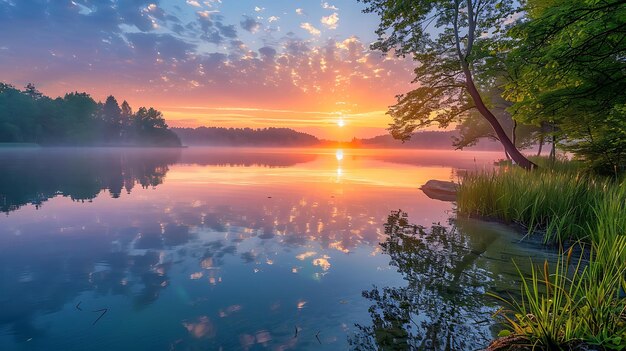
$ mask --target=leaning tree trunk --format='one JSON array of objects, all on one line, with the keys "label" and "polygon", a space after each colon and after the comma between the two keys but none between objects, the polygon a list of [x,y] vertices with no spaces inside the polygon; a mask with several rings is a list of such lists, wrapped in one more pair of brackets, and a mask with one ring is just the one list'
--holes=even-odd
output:
[{"label": "leaning tree trunk", "polygon": [[488,122],[491,125],[503,146],[514,162],[523,168],[529,170],[537,168],[537,165],[532,162],[523,155],[515,146],[493,113],[486,107],[474,82],[469,67],[463,64],[463,71],[466,78],[466,87],[476,107],[481,114]]},{"label": "leaning tree trunk", "polygon": [[526,158],[515,146],[493,113],[486,107],[474,82],[467,58],[471,56],[472,49],[474,44],[477,24],[474,15],[474,5],[471,0],[467,0],[467,17],[468,29],[465,54],[461,48],[461,40],[459,34],[459,28],[458,24],[460,15],[459,7],[460,1],[455,1],[456,6],[453,21],[456,49],[458,57],[460,61],[462,71],[465,77],[465,85],[477,109],[493,128],[498,138],[507,152],[511,157],[513,161],[523,168],[531,171],[538,166]]}]

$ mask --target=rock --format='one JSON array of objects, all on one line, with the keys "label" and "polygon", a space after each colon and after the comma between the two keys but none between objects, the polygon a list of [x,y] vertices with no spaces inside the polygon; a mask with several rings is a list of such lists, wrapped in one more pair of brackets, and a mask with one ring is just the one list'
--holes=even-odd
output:
[{"label": "rock", "polygon": [[429,198],[435,199],[443,201],[455,201],[458,188],[457,184],[453,182],[447,181],[434,180],[430,180],[420,188]]}]

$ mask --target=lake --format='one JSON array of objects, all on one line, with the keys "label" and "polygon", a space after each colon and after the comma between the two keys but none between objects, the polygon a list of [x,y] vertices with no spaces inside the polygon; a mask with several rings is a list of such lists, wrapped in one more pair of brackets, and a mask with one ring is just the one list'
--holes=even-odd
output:
[{"label": "lake", "polygon": [[429,198],[418,189],[429,179],[455,180],[465,171],[489,169],[502,153],[404,150],[270,149],[203,148],[171,149],[23,149],[0,149],[0,283],[0,350],[375,350],[393,344],[393,350],[475,350],[487,345],[497,329],[491,314],[500,307],[485,292],[517,292],[517,274],[510,260],[521,262],[550,256],[537,243],[519,242],[520,236],[503,225],[456,218],[453,203]]}]

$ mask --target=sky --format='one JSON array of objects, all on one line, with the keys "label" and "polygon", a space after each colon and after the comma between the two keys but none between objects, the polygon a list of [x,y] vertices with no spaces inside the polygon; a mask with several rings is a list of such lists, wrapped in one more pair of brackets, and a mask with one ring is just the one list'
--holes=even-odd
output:
[{"label": "sky", "polygon": [[327,139],[341,140],[385,134],[391,117],[385,115],[388,106],[395,102],[395,96],[410,90],[414,64],[411,60],[398,58],[370,50],[378,23],[376,15],[361,13],[365,5],[353,0],[79,0],[0,0],[0,81],[22,87],[31,81],[45,94],[54,97],[73,91],[87,92],[101,102],[110,94],[120,101],[127,100],[133,108],[151,106],[161,110],[170,126],[183,127],[209,126],[261,128],[266,127],[289,127]]}]

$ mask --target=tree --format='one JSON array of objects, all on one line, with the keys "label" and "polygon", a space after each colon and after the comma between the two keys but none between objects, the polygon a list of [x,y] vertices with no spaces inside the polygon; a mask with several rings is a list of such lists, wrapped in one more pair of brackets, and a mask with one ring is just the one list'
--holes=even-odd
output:
[{"label": "tree", "polygon": [[371,46],[386,53],[394,50],[397,56],[412,56],[418,63],[415,80],[420,86],[411,92],[398,96],[398,103],[390,109],[389,113],[394,119],[389,129],[395,138],[407,140],[415,129],[435,124],[445,127],[466,117],[470,110],[476,109],[491,126],[507,152],[517,164],[527,169],[535,167],[514,145],[497,119],[481,98],[481,86],[475,81],[475,74],[488,70],[489,58],[496,55],[500,46],[500,34],[505,23],[515,11],[513,0],[358,0],[368,5],[364,11],[368,13],[376,13],[382,19],[376,32],[379,39]]},{"label": "tree", "polygon": [[120,143],[138,145],[165,146],[181,146],[180,140],[168,127],[161,113],[153,108],[142,108],[135,116],[126,100],[120,108],[114,96],[109,96],[104,103],[96,102],[89,94],[76,92],[67,94],[62,98],[51,99],[38,91],[33,84],[28,84],[23,91],[0,81],[0,142],[19,142],[36,143],[44,145],[96,145],[103,143],[110,145]]},{"label": "tree", "polygon": [[174,146],[180,146],[181,144],[180,140],[176,134],[169,129],[165,121],[161,112],[153,108],[140,107],[133,117],[132,122],[132,133],[135,140],[147,145]]},{"label": "tree", "polygon": [[112,141],[117,142],[119,139],[122,126],[122,111],[118,104],[117,100],[112,96],[108,96],[102,108],[102,119],[105,125],[105,135],[106,139]]},{"label": "tree", "polygon": [[[499,83],[489,88],[486,88],[483,97],[485,103],[496,117],[501,126],[504,128],[512,142],[518,149],[526,149],[533,146],[538,139],[541,140],[542,132],[542,128],[537,126],[521,123],[513,119],[512,114],[507,110],[511,107],[512,103],[502,98],[503,88],[504,83]],[[459,123],[456,128],[459,132],[459,137],[453,137],[453,146],[459,149],[476,145],[482,139],[487,139],[497,141],[500,140],[489,123],[476,111],[471,111],[468,116]],[[507,158],[509,158],[509,154],[505,152]]]},{"label": "tree", "polygon": [[563,147],[576,153],[597,169],[612,172],[617,168],[626,169],[626,116],[624,108],[626,99],[626,0],[528,0],[526,4],[527,18],[513,27],[511,31],[513,49],[508,56],[507,65],[512,78],[506,89],[506,98],[515,103],[512,109],[522,122],[537,124],[543,123],[554,126]]},{"label": "tree", "polygon": [[63,112],[61,118],[61,122],[64,127],[65,134],[61,142],[65,144],[87,144],[93,141],[98,128],[95,126],[96,116],[98,109],[98,104],[88,93],[75,93],[66,94],[62,101],[62,108]]},{"label": "tree", "polygon": [[137,129],[144,131],[148,130],[157,129],[166,129],[167,125],[165,121],[161,112],[152,108],[147,109],[144,107],[140,107],[137,112],[134,116],[134,123]]},{"label": "tree", "polygon": [[35,100],[37,100],[43,97],[43,94],[39,91],[38,91],[33,83],[28,83],[25,88],[24,93],[26,95],[30,97]]},{"label": "tree", "polygon": [[103,106],[103,116],[105,121],[109,124],[119,126],[121,121],[122,111],[117,101],[114,96],[108,96]]},{"label": "tree", "polygon": [[128,102],[124,100],[121,106],[121,140],[126,141],[131,128],[133,113],[132,109]]}]

